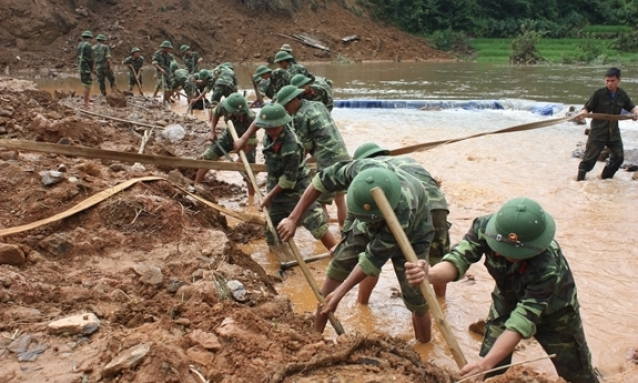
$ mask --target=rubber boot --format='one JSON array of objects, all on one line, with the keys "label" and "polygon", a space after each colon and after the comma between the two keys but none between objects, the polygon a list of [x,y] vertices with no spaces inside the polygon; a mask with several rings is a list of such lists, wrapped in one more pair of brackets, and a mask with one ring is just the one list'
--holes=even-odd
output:
[{"label": "rubber boot", "polygon": [[579,170],[578,173],[576,180],[579,181],[584,181],[586,177],[586,174],[587,172],[583,170]]},{"label": "rubber boot", "polygon": [[608,166],[605,166],[601,174],[601,179],[612,179],[614,176],[616,171],[614,171],[608,168]]}]

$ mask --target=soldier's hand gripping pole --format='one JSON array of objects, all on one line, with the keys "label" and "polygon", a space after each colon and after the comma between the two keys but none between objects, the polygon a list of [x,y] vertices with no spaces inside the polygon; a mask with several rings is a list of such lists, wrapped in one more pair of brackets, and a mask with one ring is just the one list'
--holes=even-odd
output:
[{"label": "soldier's hand gripping pole", "polygon": [[[466,359],[449,325],[446,320],[443,312],[436,299],[434,292],[426,278],[419,286],[420,290],[433,314],[436,322],[446,341],[459,368],[463,368],[467,363]],[[406,259],[410,262],[417,263],[418,259],[410,243],[397,218],[382,189],[375,187],[370,191],[388,226],[398,243]]]}]

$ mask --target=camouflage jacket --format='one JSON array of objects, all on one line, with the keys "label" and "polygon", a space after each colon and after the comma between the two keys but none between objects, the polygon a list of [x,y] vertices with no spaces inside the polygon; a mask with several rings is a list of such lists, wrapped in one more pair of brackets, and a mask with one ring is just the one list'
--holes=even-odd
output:
[{"label": "camouflage jacket", "polygon": [[[161,49],[154,52],[152,59],[152,65],[159,65],[165,72],[169,77],[172,72],[170,66],[171,62],[174,61],[173,54],[169,53],[164,54]],[[161,72],[157,71],[157,77],[160,78]]]},{"label": "camouflage jacket", "polygon": [[198,65],[198,61],[201,57],[199,53],[191,51],[191,55],[187,57],[183,55],[182,59],[185,65],[185,67],[189,73],[195,73],[199,71]]},{"label": "camouflage jacket", "polygon": [[262,96],[271,97],[266,93],[268,93],[268,89],[270,85],[271,82],[270,79],[263,79],[258,83],[258,87],[259,91],[262,95]]},{"label": "camouflage jacket", "polygon": [[313,82],[316,78],[310,73],[308,71],[304,66],[290,62],[289,65],[286,70],[288,73],[290,78],[294,77],[297,74],[301,74],[308,78],[310,78]]},{"label": "camouflage jacket", "polygon": [[[127,66],[129,65],[133,66],[134,69],[136,73],[140,73],[139,72],[143,65],[144,61],[144,57],[140,55],[137,59],[134,59],[132,55],[128,57],[122,61],[122,64]],[[129,67],[129,71],[131,71],[130,69]]]},{"label": "camouflage jacket", "polygon": [[219,85],[226,86],[230,88],[234,91],[236,91],[238,82],[235,75],[234,71],[228,68],[220,67],[213,71],[214,75],[214,80],[209,80],[206,86],[206,92],[210,92],[214,87]]},{"label": "camouflage jacket", "polygon": [[[425,259],[434,234],[431,216],[429,212],[427,196],[420,181],[403,171],[390,167],[386,164],[372,159],[339,162],[317,173],[312,180],[314,188],[322,192],[333,192],[346,191],[348,187],[357,174],[366,169],[382,167],[393,171],[399,178],[402,190],[401,198],[394,211],[414,250],[420,259]],[[384,221],[373,223],[366,223],[350,217],[351,224],[346,225],[344,230],[354,230],[354,235],[364,235],[369,241],[364,255],[359,257],[359,264],[367,275],[378,275],[381,271],[382,266],[391,258],[404,257],[394,236]]]},{"label": "camouflage jacket", "polygon": [[303,99],[311,101],[315,101],[323,103],[328,110],[331,112],[334,106],[332,92],[330,92],[322,86],[315,83],[310,85],[310,91],[303,93]]},{"label": "camouflage jacket", "polygon": [[381,157],[374,157],[373,159],[387,164],[395,168],[402,170],[416,178],[422,183],[427,195],[430,210],[445,210],[449,212],[448,204],[437,182],[423,166],[411,157],[405,156],[383,156]]},{"label": "camouflage jacket", "polygon": [[461,242],[457,244],[442,260],[455,264],[459,274],[459,279],[463,277],[471,264],[479,261],[485,253],[484,263],[490,275],[494,278],[496,285],[492,294],[493,302],[488,318],[493,319],[504,316],[508,317],[504,327],[520,334],[527,339],[535,334],[537,324],[543,323],[543,318],[570,306],[577,311],[579,307],[576,287],[570,268],[557,242],[553,241],[547,250],[532,258],[513,263],[493,251],[488,245],[485,234],[488,221],[492,215],[487,215],[475,219],[470,229]]},{"label": "camouflage jacket", "polygon": [[77,45],[76,53],[78,60],[78,67],[84,65],[88,65],[91,69],[94,66],[93,51],[91,44],[88,41],[84,40]]},{"label": "camouflage jacket", "polygon": [[329,166],[336,162],[350,159],[348,152],[342,137],[336,125],[329,112],[322,103],[312,101],[302,100],[300,108],[293,117],[293,126],[296,133],[305,150],[312,154],[315,158],[317,162],[317,169],[320,170]]},{"label": "camouflage jacket", "polygon": [[93,53],[93,57],[97,68],[107,68],[108,64],[107,59],[111,58],[110,50],[108,45],[98,42],[92,47]]},{"label": "camouflage jacket", "polygon": [[195,80],[194,76],[193,75],[189,75],[185,82],[184,81],[183,89],[185,93],[186,93],[188,97],[193,98],[197,97],[199,94],[198,89],[199,89],[194,80]]},{"label": "camouflage jacket", "polygon": [[271,72],[271,76],[268,83],[264,93],[267,97],[274,101],[275,100],[275,96],[279,91],[283,87],[290,84],[291,77],[288,72],[282,69],[278,68]]},{"label": "camouflage jacket", "polygon": [[[213,114],[218,117],[223,117],[226,122],[231,121],[237,133],[238,137],[242,137],[256,118],[255,114],[252,110],[248,109],[247,113],[238,118],[233,113],[229,113],[224,107],[222,102],[216,105],[213,111]],[[256,134],[250,137],[255,140]]]},{"label": "camouflage jacket", "polygon": [[273,199],[272,203],[297,201],[303,193],[310,182],[310,172],[304,159],[304,151],[294,132],[290,126],[286,125],[283,131],[274,141],[266,134],[263,139],[263,152],[267,169],[267,190],[270,191],[278,184],[284,191],[276,195]]},{"label": "camouflage jacket", "polygon": [[178,69],[174,71],[174,81],[179,83],[183,86],[189,76],[189,73],[187,69]]},{"label": "camouflage jacket", "polygon": [[[635,106],[625,91],[617,87],[616,95],[613,100],[610,93],[606,86],[595,91],[590,97],[584,107],[590,112],[617,115],[621,114],[621,110],[631,111]],[[616,141],[621,140],[621,134],[619,128],[618,121],[609,121],[592,119],[590,126],[590,130],[588,140],[607,141]]]}]

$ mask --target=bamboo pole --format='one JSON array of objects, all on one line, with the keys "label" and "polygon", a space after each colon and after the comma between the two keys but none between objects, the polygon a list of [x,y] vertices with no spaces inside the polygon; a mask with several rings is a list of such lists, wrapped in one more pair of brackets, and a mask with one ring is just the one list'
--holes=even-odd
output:
[{"label": "bamboo pole", "polygon": [[[467,363],[466,359],[449,325],[446,320],[443,312],[437,301],[433,290],[427,279],[420,283],[419,287],[429,307],[432,312],[436,322],[446,341],[459,368],[463,368]],[[379,187],[375,187],[370,191],[385,220],[390,230],[396,239],[407,261],[417,263],[418,259],[410,243],[384,193]]]}]

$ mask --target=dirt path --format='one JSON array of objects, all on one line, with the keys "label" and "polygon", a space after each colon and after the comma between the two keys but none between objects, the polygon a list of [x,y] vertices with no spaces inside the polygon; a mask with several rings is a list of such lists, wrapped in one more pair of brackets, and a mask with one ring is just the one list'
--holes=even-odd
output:
[{"label": "dirt path", "polygon": [[[93,34],[104,33],[107,37],[116,64],[122,61],[134,46],[140,47],[149,65],[152,54],[163,40],[172,40],[178,54],[180,44],[187,44],[204,56],[204,67],[209,68],[222,61],[242,62],[259,64],[270,62],[283,43],[290,43],[299,61],[420,60],[446,58],[446,55],[429,47],[423,39],[402,32],[395,28],[369,19],[354,1],[279,1],[299,4],[297,12],[279,11],[275,12],[251,11],[247,4],[255,1],[218,0],[213,3],[189,0],[178,2],[163,0],[148,2],[129,0],[92,1],[51,0],[35,3],[16,0],[7,0],[0,3],[0,20],[4,27],[0,31],[0,37],[5,44],[0,50],[0,67],[9,66],[12,70],[30,68],[41,70],[43,75],[48,75],[51,70],[76,67],[75,51],[81,32],[86,29],[92,30]],[[315,49],[280,36],[304,33],[314,36],[337,54]],[[340,40],[349,35],[359,35],[361,40],[345,43]]]}]

